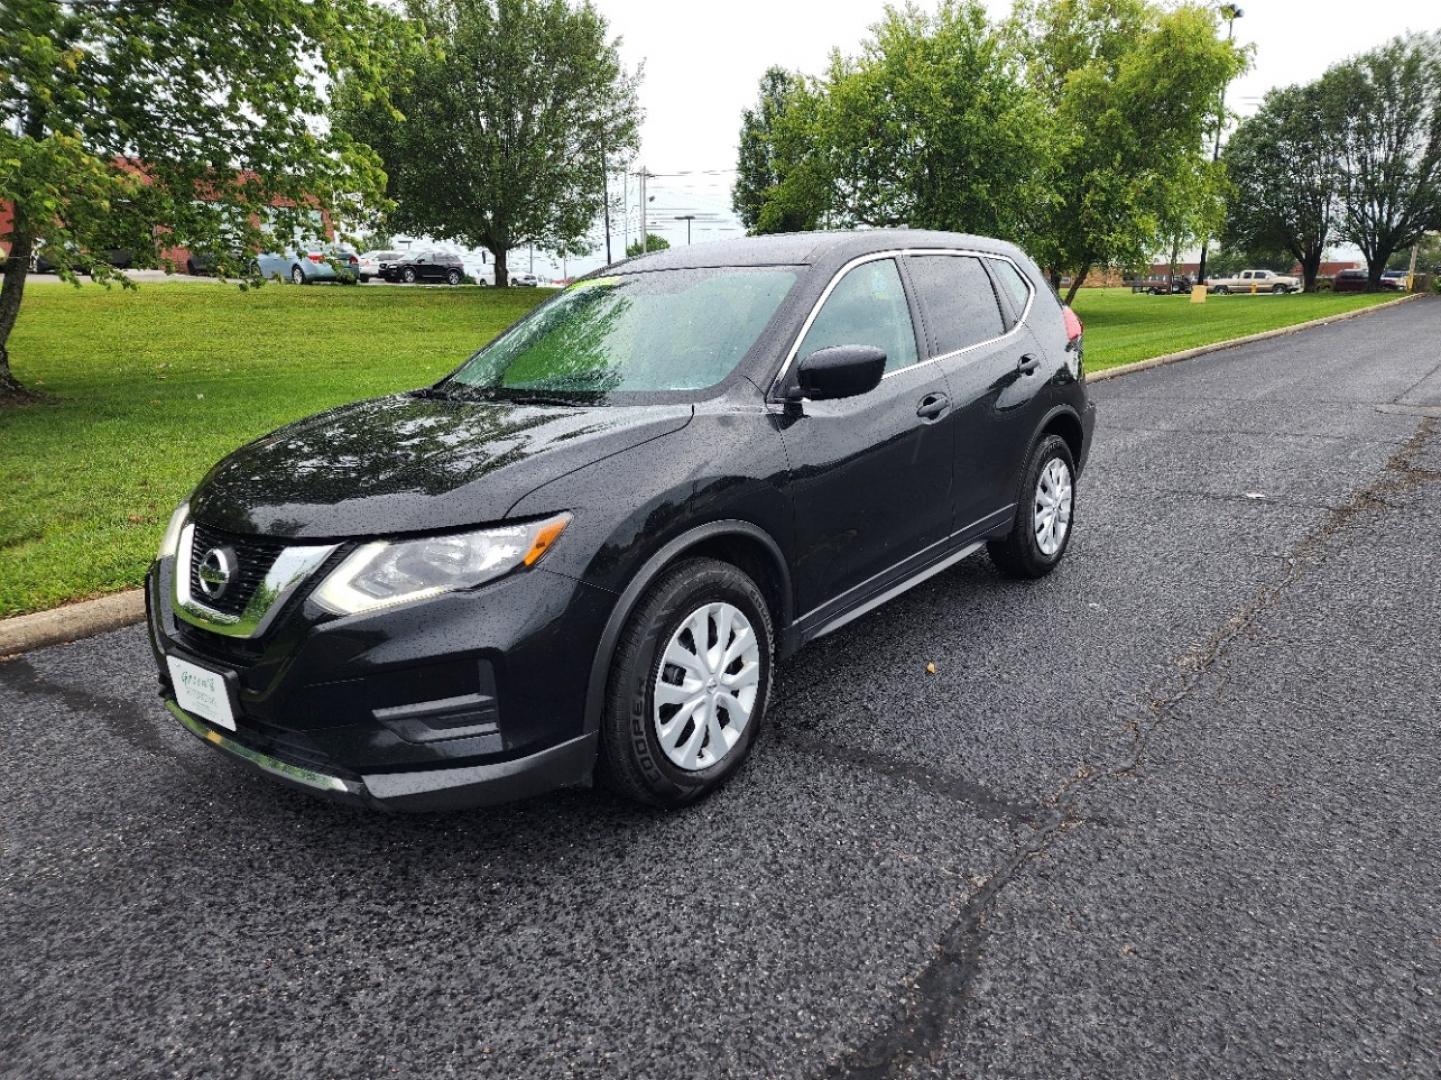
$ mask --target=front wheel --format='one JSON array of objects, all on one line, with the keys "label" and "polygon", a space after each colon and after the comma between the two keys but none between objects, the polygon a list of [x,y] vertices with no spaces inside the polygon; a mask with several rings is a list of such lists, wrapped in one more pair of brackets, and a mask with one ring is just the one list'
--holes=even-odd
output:
[{"label": "front wheel", "polygon": [[1275,285],[1271,290],[1274,295],[1280,295],[1289,292],[1288,286],[1283,285]]},{"label": "front wheel", "polygon": [[402,278],[405,284],[414,284],[417,279],[417,275],[414,269],[410,268],[407,268],[403,271]]},{"label": "front wheel", "polygon": [[1074,512],[1074,461],[1068,444],[1058,436],[1048,435],[1035,447],[1025,470],[1012,530],[1006,538],[988,543],[988,551],[995,565],[1007,576],[1034,579],[1050,573],[1064,556],[1071,535]]},{"label": "front wheel", "polygon": [[461,283],[462,277],[459,271],[452,270],[447,273],[446,278],[447,284],[451,286],[457,286]]},{"label": "front wheel", "polygon": [[658,579],[628,620],[613,661],[601,734],[600,778],[627,798],[668,808],[692,802],[721,785],[738,767],[752,747],[767,708],[773,658],[773,628],[764,596],[751,578],[733,565],[710,558],[693,558],[677,564]]}]

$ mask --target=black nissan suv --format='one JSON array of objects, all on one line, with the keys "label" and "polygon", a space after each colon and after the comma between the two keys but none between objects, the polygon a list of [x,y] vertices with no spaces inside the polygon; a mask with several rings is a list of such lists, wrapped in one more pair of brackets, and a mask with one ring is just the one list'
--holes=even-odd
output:
[{"label": "black nissan suv", "polygon": [[1072,533],[1075,490],[1094,424],[1083,381],[1081,326],[1025,255],[1008,243],[944,232],[875,231],[775,236],[701,245],[637,257],[558,292],[435,386],[338,408],[270,433],[217,464],[175,514],[147,582],[148,621],[166,707],[195,735],[277,777],[308,790],[370,805],[423,810],[494,802],[600,777],[625,794],[660,805],[682,805],[716,786],[744,760],[764,720],[775,662],[984,547],[1003,573],[1034,579],[1060,563]]}]

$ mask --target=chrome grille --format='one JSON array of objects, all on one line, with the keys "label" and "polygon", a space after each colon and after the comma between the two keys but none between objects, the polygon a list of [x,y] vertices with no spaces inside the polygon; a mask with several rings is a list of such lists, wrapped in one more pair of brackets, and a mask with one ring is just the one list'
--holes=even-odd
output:
[{"label": "chrome grille", "polygon": [[[206,606],[224,615],[239,616],[242,612],[286,546],[283,541],[251,536],[237,536],[195,524],[189,571],[191,595]],[[199,568],[208,553],[214,548],[227,548],[235,553],[235,570],[226,591],[218,598],[210,598],[200,586]]]}]

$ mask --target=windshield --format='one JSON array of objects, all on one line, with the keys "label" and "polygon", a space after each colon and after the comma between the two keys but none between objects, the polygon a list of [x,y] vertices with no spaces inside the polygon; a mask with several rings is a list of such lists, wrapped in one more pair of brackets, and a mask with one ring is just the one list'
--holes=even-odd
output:
[{"label": "windshield", "polygon": [[473,388],[503,400],[549,395],[589,402],[617,393],[698,391],[725,381],[754,343],[798,277],[793,267],[679,269],[591,279],[576,283],[470,359],[443,386]]}]

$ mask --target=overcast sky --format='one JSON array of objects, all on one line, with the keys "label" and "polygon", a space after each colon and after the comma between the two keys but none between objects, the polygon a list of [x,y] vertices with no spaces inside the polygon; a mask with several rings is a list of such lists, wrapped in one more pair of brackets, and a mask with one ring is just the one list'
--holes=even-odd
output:
[{"label": "overcast sky", "polygon": [[[668,0],[594,0],[622,41],[623,60],[631,68],[644,61],[641,100],[646,113],[640,162],[654,173],[691,172],[689,176],[662,176],[651,182],[652,230],[684,244],[686,223],[672,220],[678,213],[702,215],[693,225],[695,241],[740,234],[728,208],[741,110],[755,99],[759,77],[772,63],[812,73],[822,72],[832,47],[851,53],[883,11],[883,0],[827,0],[823,3],[801,3],[790,0],[733,0],[705,6]],[[1269,87],[1310,80],[1335,62],[1404,31],[1441,29],[1441,2],[1431,0],[1243,0],[1243,17],[1236,22],[1237,40],[1254,46],[1253,69],[1233,84],[1227,101],[1240,112],[1250,111]],[[1008,14],[1011,0],[989,0],[987,6],[995,18]],[[633,187],[629,194],[632,236],[638,235],[638,205]]]}]

